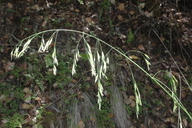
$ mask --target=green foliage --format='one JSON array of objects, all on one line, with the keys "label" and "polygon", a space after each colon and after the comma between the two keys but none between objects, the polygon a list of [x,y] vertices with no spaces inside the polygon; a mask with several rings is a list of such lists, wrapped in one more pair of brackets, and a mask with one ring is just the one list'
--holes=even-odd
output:
[{"label": "green foliage", "polygon": [[18,68],[20,67],[16,67],[11,71],[9,73],[17,78],[18,78],[22,75],[20,74],[24,71],[21,69]]},{"label": "green foliage", "polygon": [[[99,15],[99,21],[100,23],[103,19],[102,18],[105,13],[108,13],[109,8],[111,5],[111,4],[110,0],[103,0],[101,4],[101,9]],[[108,16],[110,25],[111,23],[110,24],[111,21],[110,16],[109,18]]]},{"label": "green foliage", "polygon": [[125,105],[125,108],[127,112],[130,116],[133,114],[134,110],[131,106],[127,105],[126,107]]},{"label": "green foliage", "polygon": [[[57,56],[59,60],[59,65],[56,67],[59,69],[56,76],[55,74],[54,76],[52,69],[54,65],[53,64],[53,59],[51,54],[45,54],[44,58],[40,57],[42,56],[36,56],[26,57],[26,61],[28,62],[30,66],[30,70],[28,70],[26,74],[24,74],[27,79],[26,81],[31,80],[35,82],[40,88],[43,92],[45,87],[45,82],[48,84],[52,85],[55,83],[57,83],[58,87],[62,89],[63,89],[63,84],[61,83],[65,83],[66,86],[72,79],[73,78],[69,77],[71,73],[70,60],[66,59],[68,58],[67,56],[57,55]],[[40,61],[43,60],[45,61]]]},{"label": "green foliage", "polygon": [[105,11],[107,11],[111,5],[111,1],[109,0],[103,0],[101,4],[101,8]]},{"label": "green foliage", "polygon": [[129,31],[128,37],[126,41],[127,43],[131,43],[133,41],[134,37],[134,36],[131,29]]},{"label": "green foliage", "polygon": [[82,59],[85,61],[88,61],[89,57],[88,58],[88,54],[82,53],[79,54],[81,58]]},{"label": "green foliage", "polygon": [[14,13],[18,13],[18,12],[12,9],[6,9],[5,11]]},{"label": "green foliage", "polygon": [[111,109],[111,106],[108,99],[107,98],[103,98],[103,102],[101,104],[101,108],[98,112],[97,114],[97,118],[99,126],[99,128],[114,128],[115,126],[114,122],[113,121],[113,116],[114,116]]},{"label": "green foliage", "polygon": [[26,23],[26,20],[30,20],[30,17],[22,17],[21,20],[20,26],[22,26],[25,21]]},{"label": "green foliage", "polygon": [[74,26],[70,23],[65,23],[65,26],[68,27],[72,27]]},{"label": "green foliage", "polygon": [[11,117],[8,118],[8,122],[6,123],[5,123],[4,127],[7,128],[19,128],[17,127],[22,128],[22,123],[24,122],[23,117],[23,116],[17,113],[15,114]]},{"label": "green foliage", "polygon": [[[41,116],[43,121],[43,124],[47,126],[48,128],[50,124],[49,125],[50,122],[55,120],[57,118],[56,114],[53,113],[53,112],[45,110],[44,108],[41,112]],[[45,127],[45,126],[44,125],[44,127]]]},{"label": "green foliage", "polygon": [[[9,116],[13,113],[15,113],[18,109],[19,103],[22,98],[23,100],[24,94],[24,92],[23,92],[21,87],[17,86],[19,87],[12,85],[13,86],[2,84],[0,84],[0,96],[2,96],[2,99],[0,101],[0,114],[7,116]],[[8,89],[9,88],[11,89]]]}]

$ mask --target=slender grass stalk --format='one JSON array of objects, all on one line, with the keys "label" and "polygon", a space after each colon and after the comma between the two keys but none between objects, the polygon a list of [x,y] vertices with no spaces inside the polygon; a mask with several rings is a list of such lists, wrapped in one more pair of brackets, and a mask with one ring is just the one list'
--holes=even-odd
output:
[{"label": "slender grass stalk", "polygon": [[[97,47],[96,48],[96,54],[92,54],[92,50],[90,46],[86,40],[85,37],[93,38],[97,40],[97,42],[102,43],[106,45],[116,52],[121,55],[126,59],[133,64],[138,68],[144,73],[153,81],[159,86],[173,99],[174,103],[178,105],[188,116],[192,121],[192,117],[183,105],[175,93],[175,89],[174,92],[169,88],[161,81],[156,78],[150,74],[140,66],[124,53],[117,48],[116,48],[112,46],[106,42],[98,38],[94,35],[93,35],[83,32],[75,30],[65,29],[50,29],[52,30],[48,30],[36,33],[24,39],[18,43],[11,53],[11,58],[15,57],[16,58],[23,56],[25,52],[29,49],[29,45],[33,39],[37,37],[42,34],[49,32],[53,32],[53,33],[47,42],[46,44],[44,40],[42,40],[42,46],[40,46],[41,50],[48,50],[48,48],[53,38],[57,37],[58,32],[69,32],[81,34],[82,38],[84,42],[84,45],[86,49],[86,53],[88,54],[88,58],[91,66],[92,75],[95,76],[95,82],[97,82],[98,86],[98,100],[99,108],[100,108],[102,100],[103,92],[103,87],[101,83],[101,78],[102,80],[104,76],[105,78],[106,68],[108,64],[108,58],[104,54],[101,48]],[[72,74],[76,73],[75,72],[76,63],[78,59],[79,55],[78,46],[77,44],[76,50],[77,50],[74,57],[74,61],[72,70]],[[56,55],[56,47],[53,48],[55,49],[52,54],[52,55],[54,67],[53,66],[53,71],[56,71],[57,62]],[[139,90],[136,84],[134,86],[137,99],[136,103],[141,105],[141,100]],[[173,79],[171,80],[175,82],[175,78],[171,78]],[[147,60],[146,62],[148,65],[150,64]],[[22,46],[22,50],[20,52],[19,48],[20,50]],[[148,58],[148,55],[144,57]],[[94,64],[96,60],[97,64]],[[132,77],[134,79],[133,74]],[[176,83],[172,83],[173,85]],[[26,41],[26,43],[23,42]],[[136,83],[136,81],[133,82]]]}]

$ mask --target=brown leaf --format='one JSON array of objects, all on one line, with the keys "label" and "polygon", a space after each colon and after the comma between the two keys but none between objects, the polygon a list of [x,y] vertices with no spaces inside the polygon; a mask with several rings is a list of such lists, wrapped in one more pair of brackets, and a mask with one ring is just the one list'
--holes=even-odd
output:
[{"label": "brown leaf", "polygon": [[114,113],[109,113],[108,118],[113,118],[114,117]]},{"label": "brown leaf", "polygon": [[13,62],[8,62],[3,66],[5,66],[4,69],[5,67],[5,72],[7,72],[13,70],[13,69],[15,65],[15,63]]},{"label": "brown leaf", "polygon": [[120,3],[117,8],[121,11],[124,11],[125,9],[124,3]]},{"label": "brown leaf", "polygon": [[124,103],[128,105],[129,104],[133,101],[128,98],[124,100]]},{"label": "brown leaf", "polygon": [[29,87],[26,87],[22,90],[26,93],[31,93],[31,91]]},{"label": "brown leaf", "polygon": [[186,98],[187,96],[186,92],[184,91],[182,91],[181,96],[182,98]]},{"label": "brown leaf", "polygon": [[80,10],[79,9],[75,9],[75,12],[78,13],[79,13]]},{"label": "brown leaf", "polygon": [[115,5],[116,1],[115,3],[115,0],[110,0],[111,3]]},{"label": "brown leaf", "polygon": [[135,107],[136,104],[135,101],[132,101],[130,105],[131,107]]},{"label": "brown leaf", "polygon": [[74,80],[73,78],[72,83],[76,84],[78,82],[75,78]]},{"label": "brown leaf", "polygon": [[13,8],[13,5],[11,3],[7,3],[8,8]]},{"label": "brown leaf", "polygon": [[40,8],[38,4],[35,5],[34,4],[31,8],[37,11],[43,10],[43,8],[41,6]]},{"label": "brown leaf", "polygon": [[122,15],[118,15],[117,17],[119,18],[117,19],[122,21],[123,19]]},{"label": "brown leaf", "polygon": [[89,17],[85,18],[85,20],[90,24],[94,24],[93,20]]},{"label": "brown leaf", "polygon": [[132,94],[129,98],[129,99],[134,100],[135,100],[135,96],[133,95]]},{"label": "brown leaf", "polygon": [[138,48],[139,50],[144,51],[145,51],[145,47],[143,45],[139,45]]},{"label": "brown leaf", "polygon": [[143,124],[141,124],[140,128],[148,128]]},{"label": "brown leaf", "polygon": [[147,17],[153,17],[153,12],[147,12],[146,10],[145,15]]},{"label": "brown leaf", "polygon": [[79,128],[84,128],[85,126],[84,122],[82,121],[84,120],[80,120],[78,124]]},{"label": "brown leaf", "polygon": [[41,98],[40,97],[36,97],[35,100],[37,101],[41,101]]},{"label": "brown leaf", "polygon": [[174,123],[174,119],[171,117],[169,117],[165,119],[164,122],[169,123]]},{"label": "brown leaf", "polygon": [[[131,104],[132,104],[133,107],[135,103],[134,100],[135,100],[135,97],[133,95],[131,96],[130,97],[125,99],[124,102],[124,103],[128,105]],[[134,102],[133,104],[132,102],[133,102]]]},{"label": "brown leaf", "polygon": [[43,27],[46,26],[47,22],[47,20],[44,20],[42,24]]},{"label": "brown leaf", "polygon": [[188,125],[188,121],[185,119],[182,120],[185,127],[189,126]]},{"label": "brown leaf", "polygon": [[133,11],[128,12],[132,15],[136,13]]},{"label": "brown leaf", "polygon": [[160,37],[160,38],[164,43],[165,39],[164,37]]}]

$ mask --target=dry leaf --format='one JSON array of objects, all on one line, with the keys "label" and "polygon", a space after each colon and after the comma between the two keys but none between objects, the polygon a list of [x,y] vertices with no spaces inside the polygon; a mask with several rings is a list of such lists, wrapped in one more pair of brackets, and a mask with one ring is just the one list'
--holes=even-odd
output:
[{"label": "dry leaf", "polygon": [[54,83],[53,86],[55,89],[58,85],[58,83]]},{"label": "dry leaf", "polygon": [[31,93],[31,89],[30,91],[29,87],[26,87],[22,90],[26,93]]},{"label": "dry leaf", "polygon": [[164,43],[165,39],[164,37],[160,37],[160,38]]},{"label": "dry leaf", "polygon": [[170,117],[169,117],[165,119],[164,122],[169,123],[174,123],[174,119]]},{"label": "dry leaf", "polygon": [[36,4],[37,5],[32,6],[31,8],[37,11],[43,10],[43,8],[42,7],[38,7],[40,6]]},{"label": "dry leaf", "polygon": [[118,6],[118,8],[120,11],[124,11],[125,9],[124,3],[120,3]]},{"label": "dry leaf", "polygon": [[37,17],[37,21],[38,23],[43,21],[44,17],[45,16],[41,15]]},{"label": "dry leaf", "polygon": [[86,80],[89,81],[91,80],[91,77],[87,77]]},{"label": "dry leaf", "polygon": [[74,10],[76,11],[74,12],[79,13],[79,10],[77,9]]},{"label": "dry leaf", "polygon": [[128,98],[124,100],[125,104],[129,105],[129,104],[134,107],[135,105],[135,100],[134,102],[135,98],[133,95]]},{"label": "dry leaf", "polygon": [[24,100],[26,103],[30,103],[31,101],[31,97],[33,96],[29,93],[25,94],[24,98],[26,99]]},{"label": "dry leaf", "polygon": [[143,45],[139,45],[138,48],[139,50],[144,51],[145,51],[145,49]]},{"label": "dry leaf", "polygon": [[122,15],[118,15],[118,20],[121,20],[122,22],[123,18]]},{"label": "dry leaf", "polygon": [[40,97],[36,97],[35,100],[37,101],[41,101],[41,98]]},{"label": "dry leaf", "polygon": [[124,103],[128,105],[133,101],[128,98],[124,100]]},{"label": "dry leaf", "polygon": [[153,12],[147,12],[146,10],[145,15],[145,16],[149,18],[149,17],[153,17]]},{"label": "dry leaf", "polygon": [[11,3],[7,3],[8,8],[13,8],[13,5]]},{"label": "dry leaf", "polygon": [[130,105],[131,107],[135,107],[136,104],[135,101],[132,101]]},{"label": "dry leaf", "polygon": [[25,103],[23,103],[22,106],[23,109],[30,109],[31,106],[29,104]]},{"label": "dry leaf", "polygon": [[10,120],[6,119],[2,119],[1,122],[2,123],[4,124],[8,122]]},{"label": "dry leaf", "polygon": [[114,113],[109,113],[108,118],[113,118],[114,117]]},{"label": "dry leaf", "polygon": [[47,22],[47,20],[44,20],[42,24],[43,27],[46,26]]},{"label": "dry leaf", "polygon": [[136,13],[133,11],[128,12],[132,15]]},{"label": "dry leaf", "polygon": [[182,99],[183,98],[186,98],[187,96],[186,92],[184,90],[181,94]]},{"label": "dry leaf", "polygon": [[135,100],[135,96],[133,95],[132,94],[129,98],[129,99],[134,100]]},{"label": "dry leaf", "polygon": [[140,128],[148,128],[143,124],[141,124]]},{"label": "dry leaf", "polygon": [[8,62],[3,66],[5,66],[4,69],[5,67],[5,72],[9,72],[7,71],[13,70],[13,69],[15,65],[15,63],[13,62]]},{"label": "dry leaf", "polygon": [[94,24],[93,20],[89,17],[85,18],[85,20],[90,24]]},{"label": "dry leaf", "polygon": [[75,78],[74,80],[73,78],[72,83],[76,84],[78,82]]},{"label": "dry leaf", "polygon": [[84,120],[80,120],[78,124],[79,128],[84,128],[85,126],[84,122],[82,121]]},{"label": "dry leaf", "polygon": [[110,0],[112,4],[116,5],[114,4],[116,3],[115,0]]},{"label": "dry leaf", "polygon": [[189,126],[188,125],[188,121],[185,119],[182,120],[185,127]]}]

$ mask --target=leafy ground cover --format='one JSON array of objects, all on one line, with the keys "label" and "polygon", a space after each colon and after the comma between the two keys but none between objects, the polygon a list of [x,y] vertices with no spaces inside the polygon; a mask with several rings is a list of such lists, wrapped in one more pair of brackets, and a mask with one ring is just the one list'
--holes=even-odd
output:
[{"label": "leafy ground cover", "polygon": [[[154,1],[148,0],[128,1],[98,0],[88,1],[74,0],[36,1],[30,0],[27,2],[23,0],[19,1],[2,1],[0,4],[1,8],[0,48],[0,115],[1,127],[13,128],[18,127],[36,127],[85,128],[125,128],[129,127],[134,128],[144,128],[149,127],[154,128],[181,127],[188,128],[192,127],[191,120],[192,113],[191,72],[191,46],[192,41],[191,32],[191,5],[189,1],[169,2]],[[50,32],[37,36],[31,43],[28,51],[24,51],[25,55],[20,58],[11,60],[10,53],[19,41],[35,33],[51,29],[64,29],[77,30],[88,33],[103,40],[116,49],[122,52],[123,55],[116,52],[106,45],[102,45],[102,49],[104,53],[109,55],[109,61],[108,69],[106,73],[107,79],[101,80],[103,88],[103,93],[100,111],[97,101],[98,86],[95,82],[89,62],[89,55],[87,49],[95,50],[97,41],[89,37],[84,38],[90,46],[84,47],[81,34],[65,31],[58,34],[56,40],[50,41],[49,49],[41,53],[37,52],[42,42],[42,37],[46,43],[51,39],[52,33]],[[166,84],[166,89],[171,90],[171,94],[177,96],[187,109],[188,115],[183,110],[166,92],[136,66],[123,56],[125,55],[153,76],[162,82]],[[77,43],[81,59],[77,61],[76,74],[72,75],[74,61],[74,55],[77,48]],[[55,46],[57,50],[56,56],[58,61],[57,70],[57,74],[54,75],[53,53]],[[142,103],[137,100],[141,98]]]}]

